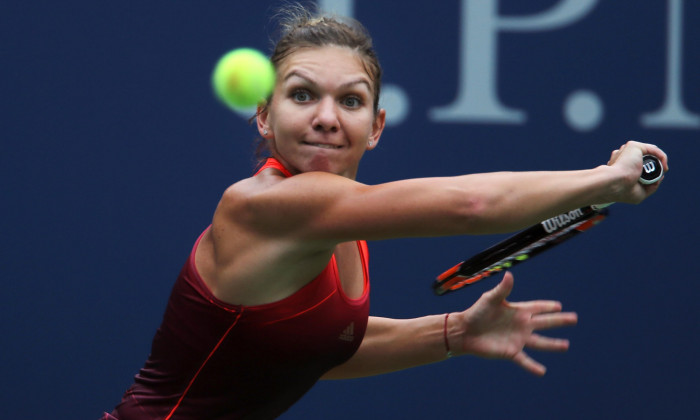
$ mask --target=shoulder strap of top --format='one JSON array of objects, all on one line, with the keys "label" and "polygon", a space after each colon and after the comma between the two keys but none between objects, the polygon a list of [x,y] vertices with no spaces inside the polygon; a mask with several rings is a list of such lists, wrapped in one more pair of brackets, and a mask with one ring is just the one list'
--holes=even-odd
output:
[{"label": "shoulder strap of top", "polygon": [[277,159],[273,158],[268,158],[266,161],[254,175],[258,175],[262,171],[269,168],[273,168],[278,170],[282,172],[286,177],[291,177],[293,176]]}]

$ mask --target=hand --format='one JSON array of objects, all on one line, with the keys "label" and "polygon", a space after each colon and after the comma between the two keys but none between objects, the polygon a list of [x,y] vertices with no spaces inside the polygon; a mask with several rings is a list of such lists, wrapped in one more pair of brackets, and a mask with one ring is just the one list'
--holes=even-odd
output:
[{"label": "hand", "polygon": [[623,174],[622,178],[624,181],[619,188],[615,191],[615,196],[611,201],[625,202],[629,203],[638,204],[657,190],[659,186],[660,182],[650,185],[643,185],[638,182],[639,177],[642,171],[642,159],[643,155],[652,155],[657,157],[661,162],[665,172],[669,171],[667,155],[660,149],[656,146],[649,144],[641,143],[633,141],[629,141],[618,149],[612,152],[608,165],[618,169]]},{"label": "hand", "polygon": [[536,375],[543,376],[546,370],[545,366],[532,359],[523,351],[524,347],[542,351],[566,351],[569,346],[568,340],[543,337],[533,332],[539,330],[574,325],[577,321],[577,314],[570,312],[562,313],[560,302],[543,300],[515,303],[505,301],[513,289],[513,275],[508,271],[500,283],[493,289],[483,294],[475,304],[465,311],[454,315],[460,323],[460,352],[467,353],[487,358],[510,359],[524,369]]}]

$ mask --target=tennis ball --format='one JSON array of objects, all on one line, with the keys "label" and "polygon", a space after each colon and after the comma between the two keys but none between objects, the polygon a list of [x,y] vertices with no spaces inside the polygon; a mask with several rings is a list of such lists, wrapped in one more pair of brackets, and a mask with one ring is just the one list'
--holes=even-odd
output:
[{"label": "tennis ball", "polygon": [[247,48],[238,48],[227,53],[220,58],[215,67],[212,77],[212,83],[215,94],[223,103],[235,110],[253,107],[267,99],[274,89],[275,81],[275,70],[268,58],[258,50]]}]

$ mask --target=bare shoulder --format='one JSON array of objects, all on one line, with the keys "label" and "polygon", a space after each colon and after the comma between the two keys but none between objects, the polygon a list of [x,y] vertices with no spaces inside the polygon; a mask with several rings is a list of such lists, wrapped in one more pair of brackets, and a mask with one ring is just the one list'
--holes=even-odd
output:
[{"label": "bare shoulder", "polygon": [[265,171],[259,175],[244,179],[237,182],[228,187],[223,193],[217,209],[217,213],[222,213],[223,217],[232,216],[233,220],[237,220],[244,223],[253,216],[260,215],[259,208],[259,202],[269,195],[274,193],[269,191],[277,185],[285,180],[285,177]]},{"label": "bare shoulder", "polygon": [[334,174],[319,172],[306,173],[287,178],[273,171],[265,171],[257,176],[240,181],[230,186],[224,193],[217,209],[218,216],[223,217],[234,223],[243,225],[252,230],[277,236],[301,237],[313,233],[313,223],[330,208],[336,205],[340,200],[345,199],[363,185],[354,181]]},{"label": "bare shoulder", "polygon": [[303,212],[296,209],[303,200],[291,204],[290,197],[295,196],[287,191],[295,189],[294,183],[287,182],[293,178],[286,178],[271,171],[266,171],[257,176],[239,181],[226,189],[216,210],[211,228],[198,248],[197,264],[204,280],[219,299],[236,304],[259,304],[277,300],[291,294],[321,270],[330,257],[334,244],[307,241],[296,232],[304,228],[299,224]]}]

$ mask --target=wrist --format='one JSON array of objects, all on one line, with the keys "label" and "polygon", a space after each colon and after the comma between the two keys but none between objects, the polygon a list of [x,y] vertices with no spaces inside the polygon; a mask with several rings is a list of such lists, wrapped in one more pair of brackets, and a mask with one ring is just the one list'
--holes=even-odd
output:
[{"label": "wrist", "polygon": [[445,353],[445,357],[448,358],[454,357],[462,354],[460,343],[459,325],[459,321],[457,319],[457,314],[447,312],[444,316],[443,325],[443,338]]},{"label": "wrist", "polygon": [[603,196],[596,202],[615,202],[621,200],[621,196],[627,187],[629,174],[617,166],[601,165],[595,169],[598,179],[600,179],[597,191]]},{"label": "wrist", "polygon": [[443,338],[445,347],[446,357],[446,358],[450,358],[454,356],[451,349],[449,337],[448,335],[449,331],[449,327],[448,326],[449,322],[450,312],[446,313],[444,318],[443,333]]}]

